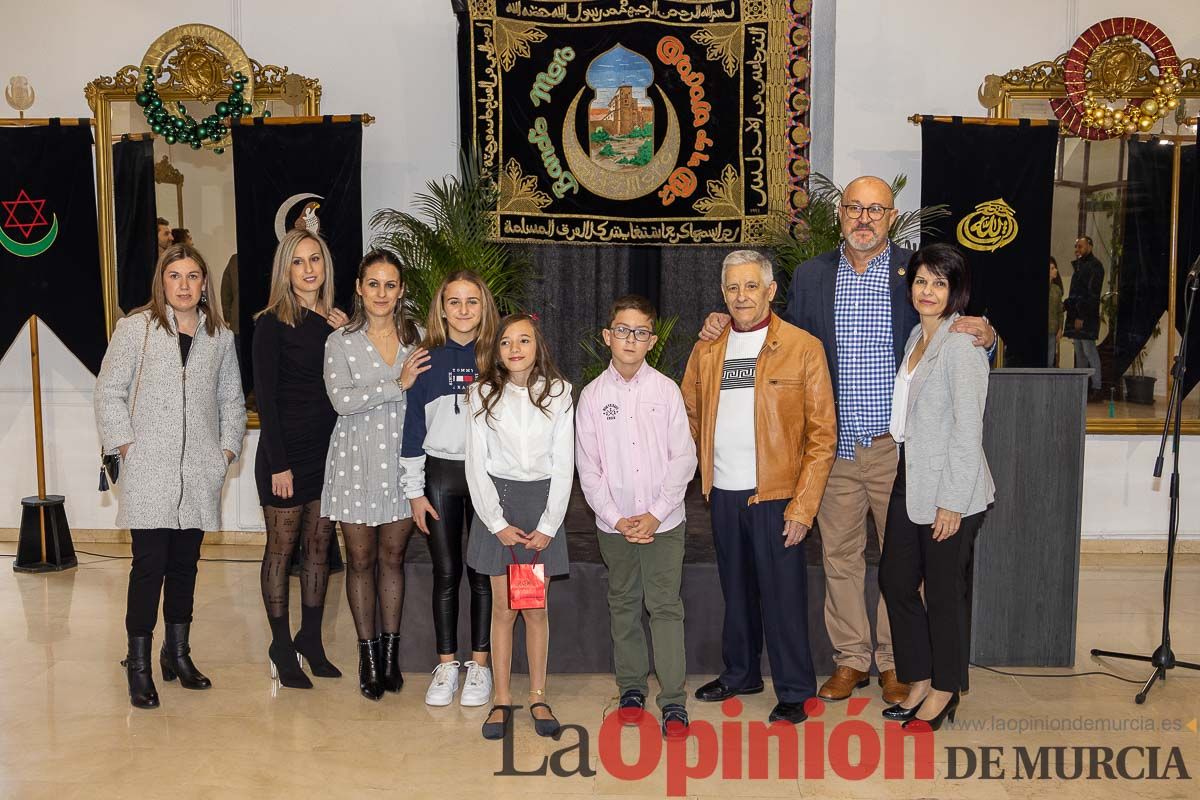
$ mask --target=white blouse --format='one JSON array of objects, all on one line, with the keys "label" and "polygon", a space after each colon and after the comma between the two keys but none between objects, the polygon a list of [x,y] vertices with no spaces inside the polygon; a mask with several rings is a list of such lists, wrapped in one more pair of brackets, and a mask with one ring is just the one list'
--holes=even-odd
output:
[{"label": "white blouse", "polygon": [[509,384],[489,415],[482,412],[481,391],[488,391],[478,384],[467,393],[467,408],[470,426],[466,444],[465,473],[475,513],[493,534],[508,527],[492,477],[520,481],[550,480],[549,498],[536,530],[550,537],[555,536],[565,517],[571,490],[574,470],[574,436],[571,385],[565,382],[558,382],[552,391],[545,412],[535,406],[526,388]]},{"label": "white blouse", "polygon": [[898,443],[904,443],[904,438],[909,392],[915,368],[910,371],[908,367],[909,359],[920,337],[905,351],[895,380],[889,430],[894,440]]}]

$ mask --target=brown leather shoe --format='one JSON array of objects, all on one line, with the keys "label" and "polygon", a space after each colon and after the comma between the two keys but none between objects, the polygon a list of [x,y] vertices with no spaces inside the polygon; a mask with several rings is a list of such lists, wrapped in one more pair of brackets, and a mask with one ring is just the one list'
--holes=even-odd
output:
[{"label": "brown leather shoe", "polygon": [[822,699],[828,701],[839,701],[847,699],[856,688],[862,688],[869,685],[869,673],[844,666],[838,666],[832,676],[822,685],[817,694]]},{"label": "brown leather shoe", "polygon": [[886,704],[892,705],[903,702],[907,698],[910,688],[909,684],[900,682],[894,669],[890,669],[880,672],[879,683],[882,690],[882,698]]}]

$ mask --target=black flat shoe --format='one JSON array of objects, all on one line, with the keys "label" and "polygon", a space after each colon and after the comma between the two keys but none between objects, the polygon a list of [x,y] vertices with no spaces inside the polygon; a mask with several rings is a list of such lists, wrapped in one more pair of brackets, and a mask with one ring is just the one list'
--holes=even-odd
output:
[{"label": "black flat shoe", "polygon": [[[558,733],[561,727],[560,723],[553,715],[551,707],[546,702],[537,702],[531,704],[529,708],[531,716],[533,719],[535,732],[540,736],[545,737],[551,737]],[[533,715],[534,708],[543,707],[551,714],[551,719],[540,719]]]},{"label": "black flat shoe", "polygon": [[906,729],[911,727],[918,728],[923,725],[927,725],[931,730],[935,731],[939,730],[943,723],[948,718],[950,722],[954,721],[956,713],[960,700],[959,692],[955,692],[944,708],[933,718],[929,720],[921,719],[915,716],[903,723],[902,727]]},{"label": "black flat shoe", "polygon": [[764,687],[761,683],[755,687],[740,689],[724,685],[719,678],[711,681],[698,688],[693,695],[702,702],[720,702],[735,696],[757,694],[763,692]]},{"label": "black flat shoe", "polygon": [[160,665],[164,681],[170,682],[178,678],[183,688],[193,690],[206,690],[212,687],[210,679],[200,672],[191,659],[189,639],[190,623],[166,623],[165,628],[165,638],[160,654]]},{"label": "black flat shoe", "polygon": [[899,704],[894,705],[887,708],[882,711],[882,715],[885,719],[902,722],[915,718],[916,715],[924,700],[911,708],[906,708]]},{"label": "black flat shoe", "polygon": [[784,721],[795,725],[803,722],[809,717],[805,711],[803,703],[793,703],[779,702],[770,713],[768,720],[770,722]]},{"label": "black flat shoe", "polygon": [[152,636],[128,636],[127,658],[120,663],[126,670],[130,700],[133,707],[145,709],[159,708],[160,703],[152,676],[151,661]]},{"label": "black flat shoe", "polygon": [[271,664],[271,677],[287,688],[312,689],[312,682],[300,667],[298,656],[295,651],[286,647],[286,639],[284,645],[278,645],[273,641],[269,648],[268,653]]},{"label": "black flat shoe", "polygon": [[488,714],[488,719],[497,711],[501,711],[502,719],[498,722],[491,722],[485,721],[482,726],[482,737],[488,740],[498,740],[503,738],[506,729],[510,722],[513,709],[512,705],[497,705],[492,707]]}]

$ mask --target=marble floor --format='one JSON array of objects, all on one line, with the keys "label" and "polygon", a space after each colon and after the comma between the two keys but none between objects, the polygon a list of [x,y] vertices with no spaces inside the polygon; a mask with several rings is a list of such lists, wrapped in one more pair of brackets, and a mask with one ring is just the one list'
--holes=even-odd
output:
[{"label": "marble floor", "polygon": [[[789,776],[774,744],[765,759],[767,777],[751,778],[760,748],[747,745],[774,702],[769,693],[747,697],[740,715],[718,706],[691,704],[693,719],[709,723],[681,747],[663,748],[658,738],[627,729],[619,739],[602,734],[602,720],[616,699],[610,675],[551,676],[550,699],[561,721],[578,725],[557,742],[535,737],[527,716],[517,717],[506,771],[504,744],[483,741],[477,733],[486,709],[428,708],[422,702],[428,675],[411,673],[403,691],[374,704],[356,694],[354,633],[338,575],[331,583],[326,638],[331,656],[347,674],[340,680],[319,680],[311,692],[275,688],[266,666],[267,631],[258,591],[253,547],[209,547],[201,568],[193,641],[195,658],[216,684],[209,692],[189,692],[157,680],[163,707],[149,712],[129,708],[120,660],[124,652],[123,609],[128,561],[81,554],[79,569],[47,575],[0,574],[0,798],[380,797],[414,798],[626,796],[878,798],[1196,798],[1200,769],[1200,674],[1175,670],[1142,707],[1132,703],[1137,687],[1108,677],[1048,678],[1070,670],[1014,670],[1048,677],[1012,677],[974,668],[956,726],[943,728],[920,760],[931,776],[916,778],[911,740],[903,778],[887,777],[882,753],[895,752],[882,725],[878,689],[863,690],[864,703],[832,704],[789,745],[800,761],[798,777]],[[1087,654],[1091,647],[1147,652],[1157,641],[1160,621],[1161,556],[1085,555],[1080,588],[1077,671],[1103,669],[1140,681],[1148,670],[1128,662],[1097,663]],[[1178,658],[1200,661],[1200,557],[1189,555],[1177,567],[1173,635]],[[1126,775],[1156,770],[1167,780],[1097,778],[1069,780],[1058,777],[1051,747],[1065,747],[1065,774],[1073,773],[1075,754],[1087,747],[1126,749]],[[1047,779],[1017,779],[1019,748],[1048,767]],[[125,545],[91,544],[86,550],[118,556],[129,553]],[[544,763],[570,776],[496,773],[536,772]],[[988,760],[994,760],[1003,778],[984,778]],[[690,676],[691,688],[711,676]],[[424,607],[410,600],[409,614]]]}]

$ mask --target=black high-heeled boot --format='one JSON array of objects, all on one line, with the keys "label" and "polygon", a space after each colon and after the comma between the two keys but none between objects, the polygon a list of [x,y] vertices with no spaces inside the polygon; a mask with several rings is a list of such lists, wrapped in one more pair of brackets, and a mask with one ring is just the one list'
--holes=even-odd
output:
[{"label": "black high-heeled boot", "polygon": [[289,629],[288,616],[267,617],[272,633],[272,639],[268,652],[271,665],[271,677],[287,688],[312,689],[312,683],[299,664],[299,658],[292,642]]},{"label": "black high-heeled boot", "polygon": [[127,658],[120,663],[126,670],[131,705],[137,708],[150,709],[160,707],[159,699],[153,679],[151,665],[152,636],[128,636]]},{"label": "black high-heeled boot", "polygon": [[383,686],[380,679],[381,641],[380,636],[370,640],[359,640],[359,671],[360,693],[369,700],[378,701],[383,693]]},{"label": "black high-heeled boot", "polygon": [[165,638],[160,654],[160,665],[164,681],[171,682],[177,677],[184,689],[203,690],[211,688],[212,682],[197,669],[191,658],[189,641],[190,623],[165,623]]},{"label": "black high-heeled boot", "polygon": [[953,723],[960,700],[960,694],[956,691],[952,696],[943,709],[933,718],[929,720],[924,720],[914,716],[914,717],[904,722],[902,727],[905,728],[927,724],[931,730],[935,731],[939,730],[943,723],[947,718]]},{"label": "black high-heeled boot", "polygon": [[395,693],[401,691],[403,680],[398,661],[399,657],[399,643],[400,637],[398,633],[383,633],[382,638],[382,652],[381,656],[382,666],[381,682],[384,690]]},{"label": "black high-heeled boot", "polygon": [[337,678],[342,676],[342,672],[328,660],[322,643],[321,628],[324,606],[302,606],[302,624],[293,642],[296,651],[308,662],[309,668],[314,676],[325,678]]}]

